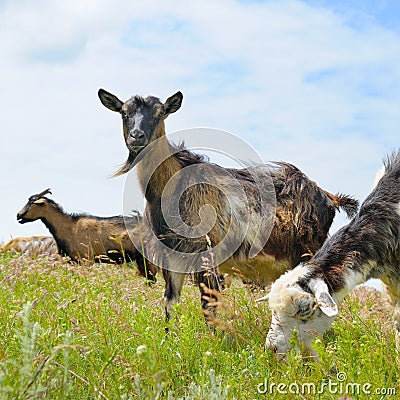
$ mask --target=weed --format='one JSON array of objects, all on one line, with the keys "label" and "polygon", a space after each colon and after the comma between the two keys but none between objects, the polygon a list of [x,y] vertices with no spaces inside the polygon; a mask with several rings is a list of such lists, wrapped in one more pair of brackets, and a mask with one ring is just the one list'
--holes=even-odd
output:
[{"label": "weed", "polygon": [[[233,281],[231,287],[218,295],[218,315],[214,322],[215,329],[212,333],[205,324],[200,305],[198,287],[186,286],[180,303],[175,308],[176,319],[171,321],[169,334],[165,334],[164,315],[158,301],[165,290],[161,281],[150,287],[132,269],[115,265],[75,265],[48,257],[35,259],[21,258],[5,253],[0,256],[0,399],[140,399],[196,400],[217,399],[302,398],[299,394],[288,393],[284,396],[276,390],[278,384],[296,386],[315,384],[319,388],[330,381],[337,382],[338,373],[345,373],[349,383],[371,384],[373,389],[395,388],[399,394],[399,366],[396,359],[394,328],[390,318],[391,310],[382,293],[366,289],[358,289],[341,304],[341,311],[331,330],[324,337],[315,339],[314,348],[319,355],[319,363],[302,359],[294,350],[289,353],[286,362],[279,361],[263,347],[271,316],[267,305],[255,302],[256,295],[239,281]],[[332,394],[326,388],[317,396],[304,395],[303,398],[336,399],[347,393]],[[346,398],[368,399],[372,396],[360,394]],[[272,384],[274,391],[262,393]],[[385,395],[388,400],[397,395]]]}]

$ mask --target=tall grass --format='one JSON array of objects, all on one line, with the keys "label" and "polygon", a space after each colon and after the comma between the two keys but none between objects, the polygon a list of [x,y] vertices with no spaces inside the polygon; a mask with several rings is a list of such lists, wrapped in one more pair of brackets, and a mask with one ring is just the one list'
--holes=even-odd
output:
[{"label": "tall grass", "polygon": [[[360,290],[341,304],[341,312],[331,331],[314,344],[320,356],[320,362],[310,362],[291,352],[286,363],[277,361],[269,351],[263,348],[271,314],[266,304],[255,303],[254,298],[262,296],[236,282],[220,296],[220,304],[214,332],[207,327],[201,312],[198,288],[189,285],[185,287],[182,302],[176,306],[174,318],[166,335],[161,299],[163,294],[162,278],[151,288],[130,267],[107,265],[77,266],[49,258],[30,259],[2,253],[0,260],[0,399],[171,399],[238,399],[285,398],[330,399],[343,398],[370,399],[372,395],[352,393],[345,398],[344,388],[334,393],[327,387],[319,394],[288,392],[290,383],[293,392],[302,385],[312,383],[320,388],[322,384],[339,384],[345,373],[347,378],[341,383],[371,384],[371,390],[395,388],[398,395],[381,395],[372,398],[399,398],[399,362],[396,356],[394,330],[390,315],[390,306],[377,291]],[[286,385],[287,395],[276,387],[279,383]]]}]

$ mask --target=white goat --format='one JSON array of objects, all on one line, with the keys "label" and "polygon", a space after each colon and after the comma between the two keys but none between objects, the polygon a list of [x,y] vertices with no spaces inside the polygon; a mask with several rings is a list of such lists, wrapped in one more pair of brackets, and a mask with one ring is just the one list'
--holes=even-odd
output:
[{"label": "white goat", "polygon": [[18,237],[13,239],[7,243],[3,246],[0,246],[0,253],[8,251],[13,250],[19,253],[30,256],[36,256],[44,254],[52,255],[54,254],[58,254],[57,244],[53,237],[49,236],[33,236],[31,237]]},{"label": "white goat", "polygon": [[311,348],[311,343],[317,333],[320,337],[330,326],[338,313],[338,303],[358,285],[370,278],[379,278],[388,286],[388,290],[393,302],[396,331],[396,343],[399,350],[400,342],[400,150],[387,158],[384,164],[384,173],[376,182],[376,186],[364,202],[353,220],[327,240],[319,251],[308,261],[287,272],[274,282],[268,295],[259,300],[269,299],[269,304],[272,311],[272,321],[266,340],[266,346],[280,355],[284,355],[290,348],[289,341],[295,328],[301,345],[305,352],[314,354]]}]

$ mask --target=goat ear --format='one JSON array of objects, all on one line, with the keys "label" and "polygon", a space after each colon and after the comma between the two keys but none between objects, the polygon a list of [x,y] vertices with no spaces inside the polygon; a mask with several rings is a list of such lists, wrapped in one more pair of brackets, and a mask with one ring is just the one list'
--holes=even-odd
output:
[{"label": "goat ear", "polygon": [[164,107],[166,116],[177,111],[181,106],[183,97],[183,94],[179,91],[173,95],[166,100],[164,104]]},{"label": "goat ear", "polygon": [[102,89],[99,89],[98,94],[100,100],[104,106],[111,110],[116,112],[120,112],[122,107],[124,103],[120,100],[114,95]]},{"label": "goat ear", "polygon": [[43,198],[41,198],[33,202],[33,204],[40,205],[40,206],[45,204],[46,202],[47,201]]},{"label": "goat ear", "polygon": [[295,316],[302,320],[307,320],[311,318],[315,311],[317,307],[317,303],[315,297],[310,294],[306,293],[295,297],[293,300],[295,311]]},{"label": "goat ear", "polygon": [[318,306],[324,314],[330,317],[338,315],[338,307],[336,303],[330,294],[327,286],[325,282],[321,279],[312,280],[309,284],[310,288],[315,295],[316,301],[317,299]]}]

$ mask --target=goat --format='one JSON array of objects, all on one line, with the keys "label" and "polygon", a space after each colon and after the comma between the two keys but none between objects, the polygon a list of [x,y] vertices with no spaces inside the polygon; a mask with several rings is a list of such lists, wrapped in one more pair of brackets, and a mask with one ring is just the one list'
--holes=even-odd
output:
[{"label": "goat", "polygon": [[[224,168],[209,162],[203,157],[171,143],[166,139],[164,118],[180,109],[183,96],[179,91],[162,103],[158,98],[151,96],[145,98],[135,96],[124,102],[101,88],[98,93],[100,100],[105,107],[121,114],[123,122],[123,133],[129,153],[127,161],[114,175],[124,174],[137,165],[138,180],[146,199],[145,218],[158,239],[155,253],[165,281],[166,319],[170,319],[172,305],[179,300],[185,275],[193,271],[201,292],[202,306],[206,319],[211,320],[216,308],[210,301],[216,298],[212,293],[219,290],[218,274],[201,269],[204,258],[212,258],[220,272],[233,272],[233,268],[264,284],[298,264],[304,255],[315,252],[325,240],[337,209],[342,208],[350,216],[356,212],[358,205],[357,201],[347,196],[333,195],[321,189],[293,165],[286,163],[262,165],[241,169]],[[177,214],[181,218],[174,223]],[[177,228],[182,228],[177,234]]]},{"label": "goat", "polygon": [[34,236],[30,237],[18,237],[13,239],[0,248],[0,253],[8,251],[15,251],[22,254],[30,256],[37,256],[42,254],[46,254],[50,255],[58,253],[56,242],[52,236]]},{"label": "goat", "polygon": [[400,337],[400,151],[388,157],[384,163],[384,172],[352,221],[329,238],[318,252],[308,261],[287,272],[272,284],[270,294],[259,300],[268,298],[272,314],[271,326],[266,339],[266,346],[282,356],[290,349],[289,340],[295,327],[303,353],[317,355],[311,348],[312,340],[316,334],[321,336],[331,325],[338,313],[338,303],[359,284],[371,278],[379,278],[388,286],[388,290],[393,302],[396,331],[396,343],[399,349]]},{"label": "goat", "polygon": [[[124,216],[100,217],[84,214],[67,214],[56,202],[44,196],[52,192],[47,189],[42,192],[31,196],[27,203],[17,215],[18,222],[22,224],[40,219],[45,225],[53,236],[57,244],[58,250],[61,255],[70,257],[73,261],[78,262],[84,260],[114,262],[120,264],[126,261],[135,261],[140,275],[145,277],[150,282],[154,282],[157,269],[150,261],[145,259],[132,242],[130,236],[135,238],[139,244],[142,240],[141,227],[141,216],[122,217]],[[147,238],[144,232],[143,238]]]}]

